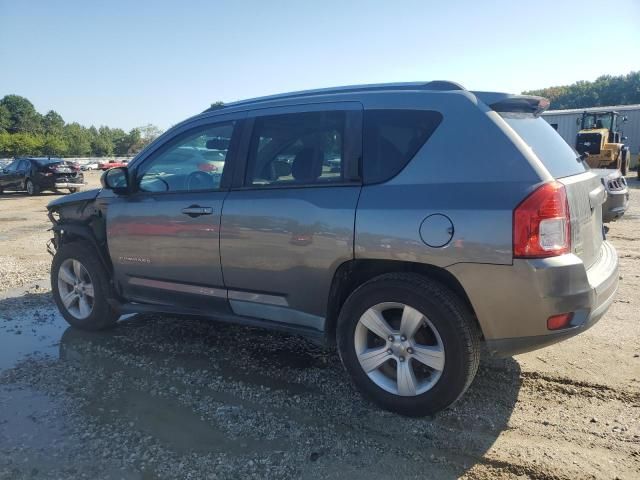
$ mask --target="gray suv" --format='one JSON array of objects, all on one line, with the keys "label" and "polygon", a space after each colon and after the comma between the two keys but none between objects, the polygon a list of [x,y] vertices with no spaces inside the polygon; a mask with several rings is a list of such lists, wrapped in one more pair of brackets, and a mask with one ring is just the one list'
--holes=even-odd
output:
[{"label": "gray suv", "polygon": [[337,346],[342,361],[358,390],[384,408],[412,416],[432,414],[450,405],[464,393],[476,375],[481,349],[504,356],[524,352],[566,339],[592,326],[611,305],[619,281],[616,250],[605,240],[601,206],[607,195],[601,181],[539,115],[549,104],[544,98],[484,92],[471,92],[452,82],[433,82],[358,86],[307,91],[237,102],[203,112],[168,130],[125,167],[108,170],[102,177],[103,188],[54,200],[48,207],[53,225],[51,282],[55,301],[69,324],[93,331],[113,326],[122,314],[140,312],[186,314],[285,331]]}]

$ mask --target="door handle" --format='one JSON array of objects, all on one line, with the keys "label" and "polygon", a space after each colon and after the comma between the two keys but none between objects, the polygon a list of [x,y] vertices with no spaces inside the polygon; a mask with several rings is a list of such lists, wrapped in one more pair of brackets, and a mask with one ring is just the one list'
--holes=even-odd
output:
[{"label": "door handle", "polygon": [[188,215],[193,218],[203,215],[209,215],[213,214],[213,207],[203,207],[196,205],[192,205],[183,209],[180,211],[184,214]]}]

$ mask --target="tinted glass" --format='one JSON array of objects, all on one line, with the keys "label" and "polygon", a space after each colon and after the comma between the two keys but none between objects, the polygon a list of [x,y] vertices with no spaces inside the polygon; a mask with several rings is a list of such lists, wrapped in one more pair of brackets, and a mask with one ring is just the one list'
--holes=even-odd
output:
[{"label": "tinted glass", "polygon": [[248,163],[246,184],[256,186],[281,185],[318,184],[335,182],[343,180],[343,144],[345,121],[345,111],[328,111],[326,112],[309,112],[260,117],[255,120]]},{"label": "tinted glass", "polygon": [[18,171],[23,172],[29,170],[30,166],[30,165],[29,161],[25,160],[24,160],[20,162],[18,166]]},{"label": "tinted glass", "polygon": [[62,159],[58,158],[54,158],[48,159],[36,159],[35,161],[38,165],[42,166],[52,164],[62,163]]},{"label": "tinted glass", "polygon": [[209,190],[219,189],[234,126],[232,122],[197,129],[179,138],[143,165],[138,187],[143,191],[154,192],[165,192]]},{"label": "tinted glass", "polygon": [[364,114],[363,163],[363,174],[365,183],[374,183],[387,181],[402,170],[435,131],[442,119],[442,115],[438,112],[422,110],[388,110],[367,110]]},{"label": "tinted glass", "polygon": [[529,146],[545,166],[551,175],[556,178],[560,178],[585,172],[587,168],[583,163],[577,159],[578,155],[566,141],[542,118],[524,114],[509,114],[505,113],[501,115],[504,119]]}]

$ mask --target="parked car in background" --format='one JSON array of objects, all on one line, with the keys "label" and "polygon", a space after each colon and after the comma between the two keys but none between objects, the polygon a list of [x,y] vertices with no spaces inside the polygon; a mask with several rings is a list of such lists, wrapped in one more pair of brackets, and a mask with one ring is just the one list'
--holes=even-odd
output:
[{"label": "parked car in background", "polygon": [[[238,102],[206,111],[174,127],[136,156],[128,167],[112,168],[102,175],[103,188],[52,201],[48,206],[54,234],[51,279],[53,297],[64,318],[73,326],[93,331],[114,326],[121,314],[152,311],[196,315],[301,334],[320,342],[335,345],[353,382],[364,395],[385,408],[410,416],[432,414],[454,403],[470,385],[478,368],[481,348],[503,356],[537,349],[566,339],[595,325],[613,302],[619,279],[617,253],[603,235],[602,208],[607,192],[598,177],[540,115],[550,102],[540,97],[469,91],[452,82],[438,82],[356,86],[293,93]],[[202,160],[215,155],[215,171]]]},{"label": "parked car in background", "polygon": [[100,164],[97,162],[91,162],[89,163],[88,163],[81,165],[81,170],[86,171],[97,170],[100,168]]},{"label": "parked car in background", "polygon": [[616,220],[623,216],[628,207],[629,199],[629,190],[627,184],[626,179],[622,174],[620,170],[604,169],[592,169],[591,171],[595,173],[599,176],[601,181],[607,192],[607,198],[602,207],[603,222],[608,223]]},{"label": "parked car in background", "polygon": [[129,160],[107,160],[109,161],[99,162],[98,167],[101,170],[107,170],[111,168],[113,168],[127,166]]},{"label": "parked car in background", "polygon": [[72,193],[79,191],[84,185],[84,177],[80,170],[80,166],[76,163],[58,158],[43,158],[31,157],[29,158],[17,158],[0,171],[0,192],[6,190],[25,191],[30,195],[34,195],[44,190],[67,190]]}]

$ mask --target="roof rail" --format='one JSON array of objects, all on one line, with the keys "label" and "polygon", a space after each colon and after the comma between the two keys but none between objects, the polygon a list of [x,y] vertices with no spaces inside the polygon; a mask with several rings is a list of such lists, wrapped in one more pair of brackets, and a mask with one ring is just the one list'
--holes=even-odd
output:
[{"label": "roof rail", "polygon": [[428,90],[439,90],[443,91],[460,90],[466,90],[462,85],[456,82],[449,81],[443,80],[436,80],[426,83],[421,87]]},{"label": "roof rail", "polygon": [[[463,86],[455,82],[440,80],[425,82],[410,82],[356,85],[324,88],[292,92],[259,97],[227,103],[221,108],[241,106],[248,104],[304,97],[316,95],[339,93],[349,93],[384,90],[432,90],[441,91],[466,90]],[[207,112],[220,109],[220,105],[216,105],[204,110]]]}]

